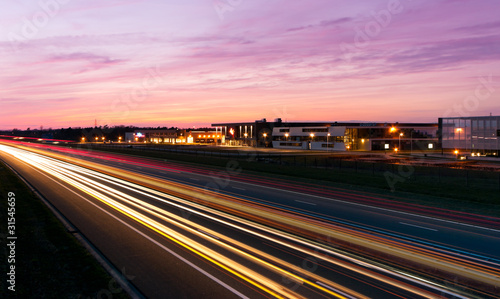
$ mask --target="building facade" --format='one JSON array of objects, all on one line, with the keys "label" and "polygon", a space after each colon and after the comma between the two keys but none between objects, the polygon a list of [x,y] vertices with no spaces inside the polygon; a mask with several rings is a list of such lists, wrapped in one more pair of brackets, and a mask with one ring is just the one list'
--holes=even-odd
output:
[{"label": "building facade", "polygon": [[224,145],[247,146],[270,147],[272,146],[272,129],[276,126],[281,125],[281,120],[277,119],[273,122],[268,122],[265,118],[254,122],[228,123],[216,123],[211,125],[224,136]]},{"label": "building facade", "polygon": [[381,150],[403,151],[422,150],[434,150],[439,148],[438,135],[437,136],[438,124],[416,123],[336,123],[315,123],[311,124],[299,123],[295,123],[291,124],[287,127],[275,127],[273,131],[273,147],[278,148],[288,148],[335,151],[356,150],[364,151]]},{"label": "building facade", "polygon": [[438,136],[438,123],[355,123],[323,122],[319,123],[307,122],[282,122],[280,118],[272,122],[268,122],[264,119],[253,123],[223,123],[215,124],[211,126],[218,126],[228,140],[233,140],[237,145],[246,144],[250,146],[262,146],[286,149],[320,150],[331,151],[360,150],[368,151],[377,150],[402,150],[406,151],[417,150],[434,150],[440,148]]},{"label": "building facade", "polygon": [[479,116],[477,117],[461,117],[439,118],[439,122],[440,141],[444,150],[456,151],[478,155],[485,155],[500,156],[500,116]]}]

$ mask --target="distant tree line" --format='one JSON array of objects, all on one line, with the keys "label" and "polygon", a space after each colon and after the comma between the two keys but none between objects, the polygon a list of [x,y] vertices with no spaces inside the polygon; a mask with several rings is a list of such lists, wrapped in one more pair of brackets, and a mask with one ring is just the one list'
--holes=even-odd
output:
[{"label": "distant tree line", "polygon": [[122,125],[118,126],[106,126],[90,127],[74,127],[55,129],[50,128],[46,129],[41,128],[39,129],[34,129],[28,128],[25,130],[21,130],[17,129],[0,131],[0,135],[7,135],[19,137],[26,137],[50,139],[54,139],[76,141],[81,141],[83,136],[87,141],[94,140],[97,136],[100,141],[103,136],[107,140],[118,140],[118,136],[124,138],[126,132],[133,132],[136,130],[154,130],[179,129],[176,127],[146,127],[126,126]]}]

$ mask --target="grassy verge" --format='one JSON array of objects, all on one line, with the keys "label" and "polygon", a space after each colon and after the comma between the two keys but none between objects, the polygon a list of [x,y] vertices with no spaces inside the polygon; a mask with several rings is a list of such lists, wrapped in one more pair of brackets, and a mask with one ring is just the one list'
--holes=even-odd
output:
[{"label": "grassy verge", "polygon": [[[500,217],[500,206],[499,173],[484,171],[477,172],[470,171],[467,179],[465,170],[461,170],[433,167],[417,166],[413,167],[413,171],[410,175],[404,167],[401,171],[398,165],[377,163],[374,170],[370,164],[361,162],[357,164],[357,170],[350,165],[351,167],[338,168],[336,163],[327,169],[320,167],[306,167],[298,165],[285,165],[251,161],[241,158],[236,160],[245,172],[254,172],[271,178],[278,177],[289,180],[343,188],[355,191],[366,191],[408,202],[460,211]],[[218,167],[224,167],[234,157],[224,157],[188,154],[128,148],[107,148],[99,147],[98,150],[138,156]],[[356,162],[350,161],[343,161],[342,165]],[[487,178],[478,179],[481,176],[490,176]]]},{"label": "grassy verge", "polygon": [[[17,176],[0,161],[0,208],[1,234],[2,244],[7,244],[7,239],[8,195],[12,191],[15,195],[15,235],[17,239],[15,243],[15,263],[8,263],[10,249],[4,245],[0,251],[0,270],[2,274],[2,283],[0,283],[0,293],[5,298],[97,298],[111,294],[112,289],[113,298],[129,298],[122,292],[117,292],[118,286],[108,274],[74,237],[67,232],[64,227],[51,212],[29,189]],[[15,265],[15,292],[8,290],[10,284],[6,283],[10,265]]]}]

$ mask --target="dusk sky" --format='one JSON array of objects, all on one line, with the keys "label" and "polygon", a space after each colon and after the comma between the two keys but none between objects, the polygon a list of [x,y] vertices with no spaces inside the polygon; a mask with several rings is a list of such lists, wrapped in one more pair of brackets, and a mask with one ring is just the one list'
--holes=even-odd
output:
[{"label": "dusk sky", "polygon": [[217,122],[250,121],[263,118],[270,120],[280,117],[288,121],[338,121],[437,122],[438,117],[451,116],[500,115],[500,0],[414,0],[310,0],[306,1],[262,0],[170,0],[166,1],[114,0],[46,0],[36,1],[4,0],[0,6],[0,129],[93,126],[96,118],[99,125],[115,125],[200,127]]}]

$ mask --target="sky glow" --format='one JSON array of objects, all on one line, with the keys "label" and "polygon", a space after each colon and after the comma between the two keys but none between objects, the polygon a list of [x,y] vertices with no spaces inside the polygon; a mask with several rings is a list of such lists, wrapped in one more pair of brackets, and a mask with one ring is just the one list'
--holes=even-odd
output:
[{"label": "sky glow", "polygon": [[0,129],[93,126],[96,118],[99,125],[171,126],[189,127],[209,125],[216,122],[247,121],[264,118],[271,120],[279,117],[288,121],[363,121],[436,122],[438,117],[451,116],[500,115],[500,2],[495,0],[473,1],[429,0],[369,0],[364,1],[328,0],[293,1],[275,0],[179,0],[159,1],[119,0],[99,1],[56,0],[24,1],[5,0],[0,3]]}]

